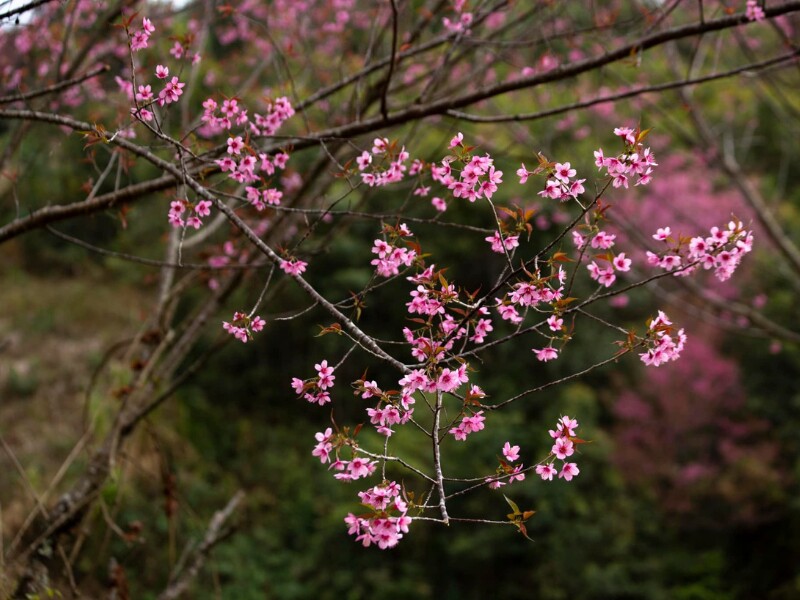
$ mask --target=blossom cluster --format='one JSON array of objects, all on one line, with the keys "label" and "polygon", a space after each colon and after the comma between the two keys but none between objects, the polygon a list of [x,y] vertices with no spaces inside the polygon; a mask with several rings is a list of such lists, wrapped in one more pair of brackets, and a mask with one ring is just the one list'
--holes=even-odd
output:
[{"label": "blossom cluster", "polygon": [[492,251],[498,253],[503,254],[507,252],[512,252],[515,248],[519,247],[519,235],[504,235],[499,231],[495,231],[492,235],[485,238],[485,240],[491,244]]},{"label": "blossom cluster", "polygon": [[233,316],[232,322],[223,322],[223,329],[231,335],[243,343],[247,343],[248,340],[252,339],[252,333],[262,331],[267,321],[258,316],[250,317],[242,312],[235,312]]},{"label": "blossom cluster", "polygon": [[408,238],[413,235],[406,224],[402,223],[395,227],[387,225],[383,230],[388,239],[376,239],[373,244],[372,253],[377,255],[377,258],[373,259],[370,264],[375,266],[377,274],[384,277],[390,277],[398,274],[401,266],[411,267],[418,255],[416,250],[396,245],[403,238]]},{"label": "blossom cluster", "polygon": [[[528,314],[543,315],[543,321],[530,329],[547,340],[543,346],[531,349],[541,363],[556,359],[573,334],[564,321],[570,299],[565,297],[568,273],[563,264],[572,260],[560,251],[543,261],[527,263],[505,283],[493,306],[447,281],[443,271],[425,263],[424,255],[406,224],[384,225],[381,236],[373,242],[371,263],[379,276],[397,276],[403,267],[414,268],[416,273],[405,278],[413,285],[406,305],[412,326],[403,328],[403,335],[419,367],[407,370],[392,391],[365,377],[353,383],[354,394],[371,404],[365,408],[371,426],[389,442],[397,427],[412,421],[416,394],[432,394],[441,408],[446,394],[461,403],[461,409],[444,428],[457,442],[485,429],[486,421],[483,390],[470,381],[469,365],[454,350],[456,343],[463,349],[470,342],[482,345],[494,330],[491,314],[495,309],[502,319],[520,327]],[[350,533],[366,546],[393,547],[408,529],[407,505],[395,483],[383,483],[358,494],[373,513],[347,516]],[[689,261],[714,267],[721,278],[729,275],[752,245],[752,236],[738,223],[731,223],[726,230],[712,229],[710,238],[673,238],[668,227],[660,229],[654,237],[670,246],[668,251],[679,258],[674,269]],[[491,199],[503,174],[495,169],[490,155],[473,156],[460,133],[449,142],[453,155],[430,167],[433,179],[447,186],[456,198]],[[589,251],[587,271],[601,286],[612,286],[619,274],[630,271],[633,261],[623,252],[616,251],[616,235],[599,226],[608,207],[598,202],[592,223],[589,216],[571,235],[582,256]],[[599,169],[605,169],[614,187],[627,187],[630,181],[647,185],[657,164],[650,149],[641,145],[646,133],[621,126],[614,131],[625,143],[624,153],[607,158],[600,149],[595,155]],[[317,434],[313,453],[341,480],[352,481],[375,473],[378,463],[359,455],[355,437],[361,425],[352,436],[346,431],[334,433],[330,428]],[[581,472],[572,458],[582,440],[576,437],[577,421],[564,415],[550,433],[553,443],[547,458],[534,469],[543,480],[551,481],[557,476],[569,482]],[[660,311],[642,338],[630,334],[627,349],[644,348],[639,358],[646,364],[656,366],[678,358],[687,340],[683,330],[673,331],[668,317]],[[356,160],[365,184],[380,185],[402,178],[409,154],[384,138],[375,138],[371,152],[363,152]],[[523,181],[531,174],[545,173],[545,196],[563,200],[583,194],[583,183],[569,162],[552,163],[540,155],[540,167],[531,173],[524,168],[518,173]],[[316,365],[317,377],[306,380],[293,378],[292,385],[297,395],[321,406],[331,401],[329,390],[333,385],[333,369],[324,361]],[[493,490],[526,478],[519,447],[505,442],[497,471],[483,480]],[[502,226],[488,239],[496,252],[514,251],[529,219],[528,213],[520,210],[513,227]],[[281,267],[289,274],[305,268],[303,261],[285,260]],[[658,257],[658,265],[668,269],[676,258]],[[239,150],[244,140],[229,139],[230,153]],[[424,197],[430,189],[419,184],[413,193]],[[349,461],[340,456],[340,451],[347,446],[353,451]],[[425,166],[415,160],[411,169],[418,175]],[[376,460],[391,458],[365,453]],[[455,164],[462,164],[459,172],[452,170]]]},{"label": "blossom cluster", "polygon": [[452,33],[470,35],[471,31],[469,28],[473,22],[474,14],[465,10],[466,0],[454,0],[453,5],[453,10],[457,13],[457,18],[453,19],[443,16],[442,23],[446,29]]},{"label": "blossom cluster", "polygon": [[328,365],[327,359],[320,362],[314,365],[317,375],[316,377],[306,380],[301,379],[296,377],[292,378],[291,385],[297,395],[302,397],[310,403],[315,403],[322,406],[331,401],[329,390],[334,386],[335,375],[333,375],[334,371],[334,367]]},{"label": "blossom cluster", "polygon": [[[432,178],[448,188],[455,198],[465,198],[472,202],[484,197],[491,199],[502,181],[503,172],[495,169],[493,159],[488,153],[481,156],[470,155],[470,150],[463,142],[463,135],[459,133],[450,141],[450,149],[459,152],[459,157],[449,156],[443,159],[440,166],[431,165]],[[457,160],[464,164],[456,179],[452,165]]]},{"label": "blossom cluster", "polygon": [[147,47],[150,36],[155,32],[155,28],[150,20],[146,17],[142,19],[142,29],[136,31],[131,35],[130,42],[131,50],[138,51]]},{"label": "blossom cluster", "polygon": [[372,510],[372,514],[357,516],[351,513],[344,519],[349,528],[348,534],[356,536],[356,541],[361,542],[365,548],[375,543],[381,550],[395,547],[404,534],[408,533],[411,519],[408,515],[408,505],[401,496],[401,487],[395,481],[383,483],[370,489],[358,493],[361,503]]},{"label": "blossom cluster", "polygon": [[487,477],[485,481],[491,489],[498,489],[515,481],[525,481],[524,464],[514,465],[509,464],[518,461],[520,448],[517,444],[513,446],[507,440],[502,449],[502,453],[505,460],[501,460],[494,476]]},{"label": "blossom cluster", "polygon": [[[544,303],[557,313],[559,303],[563,298],[567,273],[561,265],[552,267],[550,275],[545,275],[539,270],[532,272],[526,272],[528,278],[512,284],[509,292],[502,298],[495,298],[495,308],[503,319],[517,325],[522,323],[525,315],[529,309],[544,310],[539,306]],[[559,351],[551,345],[557,336],[549,336],[550,344],[543,348],[532,348],[538,361],[545,362],[558,358]],[[555,312],[547,320],[548,328],[555,333],[560,333],[563,329],[563,321]]]},{"label": "blossom cluster", "polygon": [[641,142],[647,133],[627,127],[619,127],[614,129],[614,134],[623,139],[626,148],[622,153],[616,156],[606,157],[602,148],[594,152],[595,164],[599,170],[606,169],[607,176],[611,178],[612,186],[616,188],[623,187],[628,189],[630,180],[637,178],[635,185],[647,185],[652,179],[653,168],[658,165],[650,148],[644,146]]},{"label": "blossom cluster", "polygon": [[[418,286],[410,292],[411,300],[406,303],[409,314],[418,314],[440,320],[435,328],[422,327],[416,333],[408,328],[402,329],[406,340],[412,346],[411,355],[420,362],[442,360],[445,352],[450,350],[457,341],[467,335],[469,340],[474,343],[482,343],[493,328],[488,307],[477,307],[467,319],[463,319],[463,312],[456,308],[456,314],[462,316],[458,320],[451,314],[446,312],[446,306],[459,302],[459,293],[455,286],[437,276],[432,264],[421,273],[408,279]],[[458,370],[463,378],[464,364]],[[451,369],[445,369],[445,373],[450,373]]]},{"label": "blossom cluster", "polygon": [[523,162],[516,173],[520,180],[520,184],[525,184],[531,174],[545,173],[545,188],[537,193],[544,198],[558,199],[563,202],[571,199],[575,199],[585,191],[583,184],[587,179],[572,179],[578,172],[571,167],[571,162],[557,163],[549,163],[540,156],[540,166],[533,171],[528,171]]},{"label": "blossom cluster", "polygon": [[361,155],[357,157],[356,161],[362,181],[370,187],[380,187],[403,180],[405,174],[416,175],[422,170],[423,163],[417,160],[413,161],[410,171],[406,164],[410,157],[404,146],[398,151],[393,143],[386,138],[374,138],[371,152],[363,151]]},{"label": "blossom cluster", "polygon": [[297,259],[292,259],[290,260],[282,260],[280,264],[280,268],[287,274],[291,276],[298,276],[305,272],[308,264],[307,262]]},{"label": "blossom cluster", "polygon": [[392,425],[402,425],[408,422],[413,416],[415,400],[413,396],[414,388],[404,386],[404,381],[408,381],[405,376],[400,382],[401,390],[385,392],[380,389],[376,381],[357,380],[354,384],[357,393],[364,399],[377,398],[378,404],[374,407],[370,407],[366,409],[370,422],[376,429],[379,434],[389,438],[394,432]]},{"label": "blossom cluster", "polygon": [[[563,416],[558,420],[556,430],[549,430],[549,434],[554,441],[549,457],[544,463],[537,465],[535,472],[544,480],[552,481],[555,474],[569,482],[581,472],[575,462],[567,462],[567,458],[573,455],[575,451],[575,444],[583,441],[575,437],[575,431],[578,426],[578,421],[567,416]],[[562,460],[560,471],[555,467],[555,460]]]},{"label": "blossom cluster", "polygon": [[184,199],[171,201],[168,216],[168,220],[171,225],[176,228],[191,227],[198,230],[202,224],[202,218],[210,215],[211,202],[207,200],[202,200],[194,204]]},{"label": "blossom cluster", "polygon": [[662,364],[678,359],[684,347],[687,337],[683,329],[673,332],[672,323],[664,312],[659,310],[657,316],[650,321],[645,342],[648,351],[640,354],[640,359],[645,365],[658,367]]},{"label": "blossom cluster", "polygon": [[478,411],[470,415],[464,415],[460,424],[455,427],[450,429],[449,433],[453,435],[455,440],[464,442],[469,434],[481,431],[485,428],[485,418],[483,415],[483,411]]},{"label": "blossom cluster", "polygon": [[[221,171],[228,173],[228,177],[240,183],[252,183],[260,180],[257,170],[262,172],[268,177],[274,175],[276,169],[284,169],[289,158],[286,152],[279,152],[272,156],[265,153],[258,153],[250,147],[241,136],[230,136],[227,140],[227,155],[220,159],[215,160]],[[279,205],[283,194],[275,189],[267,189],[261,192],[256,188],[250,186],[246,187],[247,199],[260,211],[265,208],[265,204]]]},{"label": "blossom cluster", "polygon": [[708,236],[696,236],[688,239],[681,236],[674,237],[670,227],[659,228],[653,238],[668,245],[667,251],[657,254],[650,251],[646,253],[648,265],[671,271],[676,270],[675,275],[688,276],[701,266],[706,270],[712,270],[719,281],[725,281],[730,278],[740,263],[744,255],[752,251],[753,237],[752,231],[746,230],[741,222],[732,220],[728,223],[727,228],[711,227]]},{"label": "blossom cluster", "polygon": [[[628,272],[631,268],[632,260],[623,252],[616,254],[610,252],[596,255],[592,261],[587,267],[591,278],[606,287],[610,287],[616,280],[616,272]],[[610,250],[615,244],[616,235],[600,229],[590,240],[574,229],[572,233],[573,242],[578,249],[584,249],[588,243],[591,248],[601,250]],[[598,265],[597,260],[601,261],[604,266]]]},{"label": "blossom cluster", "polygon": [[745,13],[748,20],[753,21],[761,21],[765,19],[766,15],[762,7],[759,5],[758,0],[747,0]]},{"label": "blossom cluster", "polygon": [[274,100],[268,100],[266,106],[266,114],[254,113],[251,121],[247,110],[241,106],[238,99],[234,98],[225,98],[220,105],[214,98],[207,98],[202,104],[204,111],[201,120],[205,125],[202,133],[209,137],[231,129],[234,125],[241,126],[248,126],[250,134],[254,136],[270,136],[275,134],[285,121],[294,116],[295,112],[290,100],[285,97],[280,97]]}]

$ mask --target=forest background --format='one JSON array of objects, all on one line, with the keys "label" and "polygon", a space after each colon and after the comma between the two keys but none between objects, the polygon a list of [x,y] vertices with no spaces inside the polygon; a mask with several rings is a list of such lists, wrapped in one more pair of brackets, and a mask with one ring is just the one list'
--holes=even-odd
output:
[{"label": "forest background", "polygon": [[[52,547],[33,546],[54,556],[46,585],[27,596],[166,598],[201,553],[204,564],[187,581],[189,597],[252,598],[660,598],[664,599],[800,598],[800,347],[800,167],[799,2],[765,3],[765,19],[751,13],[758,4],[714,0],[653,2],[242,1],[225,3],[208,0],[174,5],[164,2],[0,2],[2,16],[0,72],[0,518],[5,594],[21,594],[14,562],[60,496],[85,476],[127,397],[163,348],[174,360],[147,392],[160,400],[131,433],[88,507]],[[497,225],[491,213],[439,189],[448,209],[442,213],[409,182],[378,189],[359,183],[355,158],[384,135],[426,161],[441,162],[454,135],[490,153],[505,175],[495,200],[513,210],[501,221],[530,223],[520,242],[540,247],[557,235],[575,214],[572,206],[536,195],[544,181],[522,186],[514,175],[522,162],[534,169],[538,153],[573,165],[584,178],[596,174],[592,151],[615,145],[614,126],[651,129],[647,141],[660,163],[650,186],[607,191],[610,226],[631,248],[640,273],[657,227],[696,232],[738,218],[755,231],[756,248],[729,283],[666,277],[615,296],[593,315],[641,331],[648,316],[663,308],[690,336],[681,359],[653,369],[630,356],[587,369],[614,353],[615,331],[586,323],[555,362],[538,362],[527,339],[501,344],[477,364],[481,385],[494,398],[510,397],[531,385],[567,379],[490,418],[484,433],[448,445],[446,464],[462,476],[491,472],[502,444],[510,440],[532,456],[547,456],[551,442],[546,430],[564,414],[581,423],[580,477],[545,483],[532,473],[505,492],[521,507],[534,509],[525,537],[512,527],[473,523],[414,523],[398,547],[384,551],[354,543],[342,520],[357,509],[357,484],[337,482],[311,454],[313,435],[331,425],[366,423],[365,402],[347,386],[361,377],[389,381],[397,376],[387,365],[347,362],[337,372],[341,396],[324,409],[297,399],[289,383],[323,358],[343,355],[342,336],[319,333],[332,323],[288,277],[277,277],[265,310],[266,329],[244,345],[222,331],[221,322],[258,299],[265,273],[244,268],[213,284],[216,272],[159,268],[157,261],[207,263],[244,239],[224,223],[208,224],[188,243],[166,221],[176,183],[146,185],[170,174],[115,150],[106,137],[13,112],[43,110],[119,131],[139,127],[132,139],[171,160],[171,145],[132,122],[126,89],[133,55],[151,80],[154,64],[169,64],[187,85],[169,116],[169,132],[185,134],[200,117],[204,99],[288,97],[298,112],[271,141],[292,151],[281,178],[286,213],[275,209],[276,243],[309,261],[309,279],[324,298],[345,299],[375,283],[370,247],[383,226],[406,218],[425,249],[463,289],[481,289],[504,265],[485,240]],[[376,339],[394,338],[407,323],[408,286],[402,278],[346,307]],[[501,521],[510,509],[501,492],[486,487],[452,501],[459,514]],[[232,528],[198,554],[213,515],[227,505]],[[156,26],[148,48],[133,54],[127,44],[145,16]],[[195,325],[197,332],[181,353],[160,344],[171,330],[178,337]],[[422,460],[419,439],[396,436],[396,454]],[[569,67],[629,46],[620,58],[570,74]],[[447,101],[508,83],[508,89],[450,108]],[[438,101],[443,108],[400,118],[404,111]],[[581,271],[576,288],[588,296],[596,285]],[[129,196],[101,204],[123,188]]]}]

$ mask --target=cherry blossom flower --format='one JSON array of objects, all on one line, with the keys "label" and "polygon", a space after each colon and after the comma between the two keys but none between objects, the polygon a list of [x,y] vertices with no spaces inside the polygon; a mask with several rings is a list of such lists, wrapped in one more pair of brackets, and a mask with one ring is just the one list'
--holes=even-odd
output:
[{"label": "cherry blossom flower", "polygon": [[533,349],[533,351],[536,355],[537,360],[544,362],[558,358],[558,350],[552,347],[546,347],[541,349]]},{"label": "cherry blossom flower", "polygon": [[334,383],[333,383],[336,377],[333,374],[335,368],[328,366],[327,360],[324,360],[319,363],[314,365],[315,369],[318,373],[318,380],[317,384],[320,389],[324,390],[328,388],[333,387]]},{"label": "cherry blossom flower", "polygon": [[558,316],[554,314],[547,318],[547,323],[550,329],[555,332],[563,330],[563,319],[558,317]]},{"label": "cherry blossom flower", "polygon": [[564,463],[559,474],[559,478],[563,478],[568,482],[572,480],[576,476],[581,472],[575,463]]},{"label": "cherry blossom flower", "polygon": [[746,5],[746,9],[745,13],[748,20],[753,21],[759,21],[764,20],[766,16],[764,11],[758,3],[758,0],[747,0]]},{"label": "cherry blossom flower", "polygon": [[308,263],[304,261],[300,260],[282,260],[280,267],[283,271],[289,275],[294,276],[298,276],[305,272]]},{"label": "cherry blossom flower", "polygon": [[516,445],[511,446],[510,442],[506,442],[503,447],[502,452],[504,456],[508,461],[513,462],[518,460],[520,447]]},{"label": "cherry blossom flower", "polygon": [[544,480],[552,481],[554,475],[558,473],[557,469],[551,464],[546,464],[542,465],[536,465],[535,472]]}]

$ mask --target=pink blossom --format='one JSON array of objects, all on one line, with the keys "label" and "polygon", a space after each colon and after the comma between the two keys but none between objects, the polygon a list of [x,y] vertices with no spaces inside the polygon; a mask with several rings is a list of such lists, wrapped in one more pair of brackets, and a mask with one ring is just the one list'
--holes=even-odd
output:
[{"label": "pink blossom", "polygon": [[519,235],[508,235],[503,238],[497,230],[490,236],[485,238],[486,241],[490,243],[494,252],[499,253],[504,253],[504,249],[510,251],[519,246]]},{"label": "pink blossom", "polygon": [[576,176],[576,170],[571,168],[569,161],[565,163],[556,163],[555,168],[555,172],[554,174],[557,179],[565,183],[568,183],[570,178]]},{"label": "pink blossom", "polygon": [[562,460],[574,453],[574,445],[572,441],[564,437],[558,437],[550,452],[555,455],[557,458]]},{"label": "pink blossom", "polygon": [[669,226],[664,228],[658,228],[657,232],[652,237],[657,240],[662,241],[666,241],[671,234],[671,230]]},{"label": "pink blossom", "polygon": [[210,210],[212,203],[207,200],[202,200],[197,203],[195,210],[196,214],[201,217],[210,216]]},{"label": "pink blossom", "polygon": [[554,475],[558,473],[555,467],[551,464],[546,464],[542,465],[537,465],[535,470],[538,475],[544,480],[552,481]]},{"label": "pink blossom", "polygon": [[304,391],[305,387],[305,381],[295,377],[293,377],[291,383],[293,389],[297,395],[302,395]]},{"label": "pink blossom", "polygon": [[136,94],[136,100],[143,102],[147,102],[153,98],[153,94],[150,85],[140,85]]},{"label": "pink blossom", "polygon": [[328,366],[327,360],[324,360],[319,363],[314,365],[314,366],[318,373],[318,380],[317,384],[320,389],[324,390],[328,388],[333,387],[334,383],[333,383],[336,377],[333,374],[335,368]]},{"label": "pink blossom", "polygon": [[567,482],[571,481],[573,477],[577,476],[581,472],[575,463],[566,463],[562,467],[560,475],[559,473],[559,478],[564,478]]},{"label": "pink blossom", "polygon": [[563,330],[563,319],[558,317],[557,315],[553,314],[547,319],[547,323],[550,329],[555,332]]},{"label": "pink blossom", "polygon": [[368,151],[363,151],[361,155],[355,159],[356,160],[359,170],[364,171],[372,162],[372,156]]},{"label": "pink blossom", "polygon": [[294,276],[299,276],[305,271],[308,264],[307,262],[300,260],[282,260],[280,267],[283,271],[289,275]]},{"label": "pink blossom", "polygon": [[621,272],[625,272],[629,271],[632,263],[631,259],[626,258],[625,253],[621,253],[613,259],[613,264],[616,269]]},{"label": "pink blossom", "polygon": [[747,0],[746,5],[746,9],[745,13],[748,20],[753,21],[759,21],[764,20],[766,16],[764,11],[758,3],[758,0]]},{"label": "pink blossom", "polygon": [[235,155],[239,155],[244,147],[244,143],[241,136],[234,137],[229,137],[227,140],[227,150],[228,154]]},{"label": "pink blossom", "polygon": [[572,419],[568,416],[564,415],[559,421],[557,428],[561,433],[561,434],[566,436],[571,437],[575,436],[575,430],[578,426],[578,422],[576,419]]},{"label": "pink blossom", "polygon": [[447,204],[442,198],[438,197],[432,198],[431,203],[436,210],[440,212],[445,212],[447,209]]},{"label": "pink blossom", "polygon": [[506,442],[503,447],[502,452],[506,459],[511,462],[518,460],[520,447],[517,445],[511,446],[510,442]]},{"label": "pink blossom", "polygon": [[541,349],[533,349],[533,351],[536,355],[537,360],[544,362],[558,358],[558,350],[552,347],[546,347]]}]

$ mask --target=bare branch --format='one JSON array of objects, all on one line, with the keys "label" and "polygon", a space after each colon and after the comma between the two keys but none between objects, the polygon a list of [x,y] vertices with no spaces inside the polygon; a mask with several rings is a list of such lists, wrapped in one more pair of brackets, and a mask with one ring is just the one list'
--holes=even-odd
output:
[{"label": "bare branch", "polygon": [[201,543],[192,554],[188,567],[180,573],[171,575],[167,588],[158,596],[159,600],[174,600],[180,597],[188,591],[191,584],[199,573],[213,548],[232,533],[232,529],[226,527],[226,523],[231,517],[245,497],[244,491],[239,490],[231,499],[225,507],[214,514],[211,520]]}]

